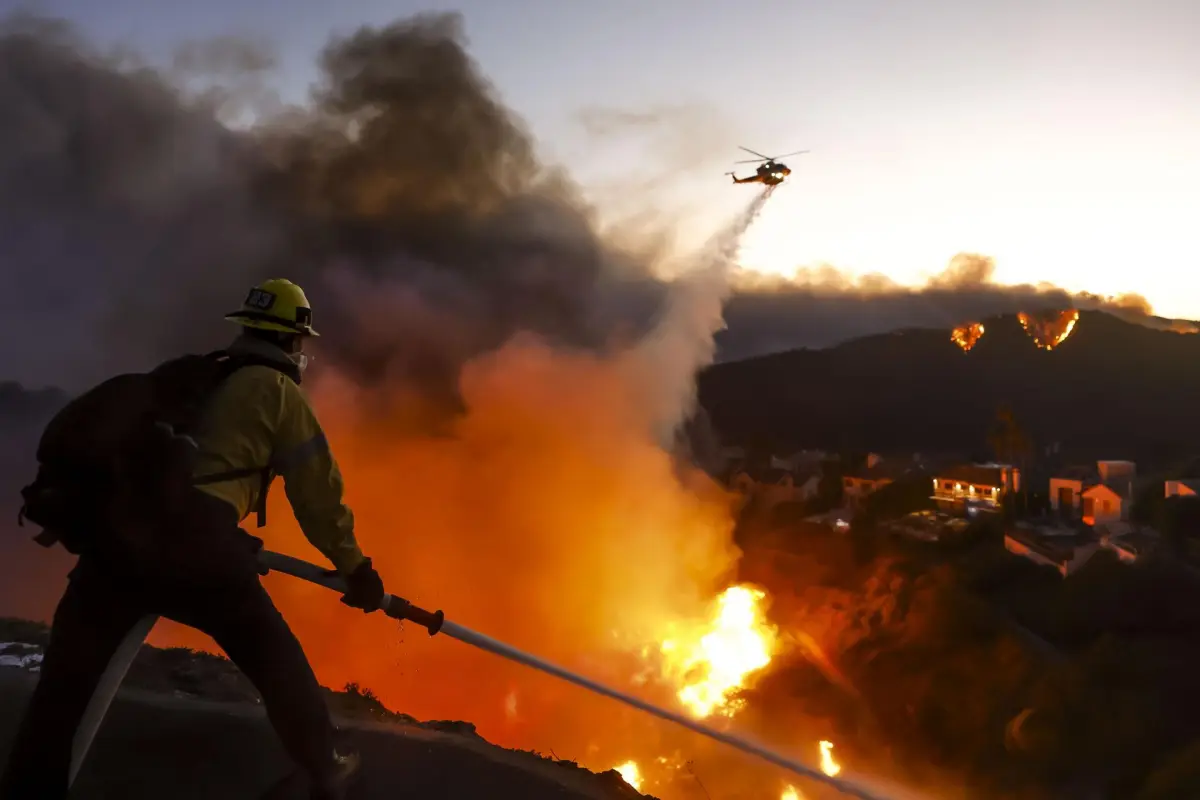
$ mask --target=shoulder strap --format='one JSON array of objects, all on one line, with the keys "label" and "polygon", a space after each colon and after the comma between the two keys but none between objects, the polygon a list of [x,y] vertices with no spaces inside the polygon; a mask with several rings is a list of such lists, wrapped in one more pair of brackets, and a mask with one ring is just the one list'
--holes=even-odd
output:
[{"label": "shoulder strap", "polygon": [[223,361],[222,380],[226,379],[239,369],[250,366],[264,366],[275,370],[285,375],[298,385],[301,381],[301,374],[298,366],[290,362],[285,363],[279,360],[257,355],[241,353],[231,353],[225,350],[219,350],[209,354],[209,358],[215,358]]},{"label": "shoulder strap", "polygon": [[[243,479],[256,475],[260,475],[260,489],[254,505],[258,527],[264,527],[266,523],[266,510],[267,496],[272,482],[276,474],[273,464],[260,467],[251,467],[229,470],[199,477],[193,480],[193,485],[205,485]],[[246,354],[232,354],[227,351],[215,351],[208,356],[223,360],[223,369],[218,385],[239,369],[249,366],[265,366],[279,371],[298,384],[300,380],[299,367],[293,364],[285,364],[276,359]]]}]

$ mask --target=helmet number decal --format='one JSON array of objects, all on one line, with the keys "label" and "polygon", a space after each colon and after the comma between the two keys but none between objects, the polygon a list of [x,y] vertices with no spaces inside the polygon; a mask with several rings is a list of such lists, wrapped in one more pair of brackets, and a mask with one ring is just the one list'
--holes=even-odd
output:
[{"label": "helmet number decal", "polygon": [[276,294],[257,288],[252,288],[246,299],[245,304],[247,307],[256,309],[262,311],[266,311],[272,307],[276,299]]}]

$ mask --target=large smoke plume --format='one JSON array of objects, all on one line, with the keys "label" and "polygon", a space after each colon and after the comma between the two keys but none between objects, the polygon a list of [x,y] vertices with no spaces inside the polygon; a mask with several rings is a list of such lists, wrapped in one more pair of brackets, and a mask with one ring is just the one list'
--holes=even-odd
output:
[{"label": "large smoke plume", "polygon": [[[0,247],[5,297],[20,298],[0,319],[0,358],[10,378],[81,387],[117,369],[140,367],[185,348],[212,346],[230,333],[212,325],[255,279],[282,274],[303,282],[317,301],[317,321],[332,334],[323,341],[363,376],[391,376],[451,385],[464,359],[497,345],[517,330],[533,331],[569,344],[603,346],[615,330],[636,330],[662,298],[644,268],[594,234],[589,210],[565,176],[539,163],[529,133],[498,99],[465,52],[461,19],[442,15],[422,17],[332,41],[321,55],[322,78],[309,107],[281,111],[235,131],[218,123],[218,114],[245,118],[247,101],[261,94],[262,73],[272,62],[251,43],[231,40],[182,48],[170,76],[93,53],[64,27],[25,17],[8,20],[0,43],[0,114]],[[644,302],[624,302],[632,291]]]}]

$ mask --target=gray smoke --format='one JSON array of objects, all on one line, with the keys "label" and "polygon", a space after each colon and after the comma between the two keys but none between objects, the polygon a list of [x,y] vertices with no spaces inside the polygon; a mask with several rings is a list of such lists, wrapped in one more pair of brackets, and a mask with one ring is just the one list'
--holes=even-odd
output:
[{"label": "gray smoke", "polygon": [[667,300],[661,320],[639,344],[638,354],[649,371],[635,384],[648,388],[645,401],[653,409],[659,441],[669,446],[683,425],[695,410],[696,398],[695,373],[713,363],[715,354],[714,335],[724,326],[722,310],[729,293],[731,267],[743,236],[761,213],[776,187],[764,187],[728,225],[711,238],[699,254],[692,268],[677,279]]},{"label": "gray smoke", "polygon": [[218,322],[254,281],[275,275],[291,277],[310,289],[324,346],[366,378],[394,376],[444,387],[466,357],[495,345],[519,328],[578,346],[602,347],[615,330],[643,329],[662,299],[662,288],[642,266],[595,236],[589,211],[568,179],[538,162],[529,132],[500,102],[464,49],[462,21],[457,15],[427,15],[331,41],[320,56],[323,79],[310,105],[231,129],[220,119],[262,112],[263,72],[272,60],[252,43],[228,39],[182,46],[170,75],[93,51],[65,26],[27,17],[9,19],[0,31],[0,233],[0,290],[10,306],[0,318],[0,359],[6,375],[27,384],[87,385],[117,370],[143,367],[182,350],[218,346],[232,333]]},{"label": "gray smoke", "polygon": [[857,337],[905,328],[926,327],[949,328],[995,315],[1065,308],[1098,309],[1148,327],[1194,334],[1198,329],[1194,322],[1156,318],[1144,297],[1132,294],[1109,298],[1087,293],[1072,293],[1051,285],[999,285],[993,281],[995,266],[992,258],[966,253],[956,256],[944,271],[919,288],[900,286],[879,275],[853,279],[831,268],[804,271],[794,281],[764,280],[755,285],[739,287],[725,307],[726,330],[716,336],[720,360],[732,360],[801,347],[822,348]]}]

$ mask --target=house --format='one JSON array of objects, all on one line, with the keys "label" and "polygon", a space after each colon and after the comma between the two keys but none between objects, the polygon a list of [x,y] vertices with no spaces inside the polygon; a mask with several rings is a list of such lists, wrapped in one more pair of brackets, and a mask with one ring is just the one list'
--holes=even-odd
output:
[{"label": "house", "polygon": [[1038,564],[1052,567],[1065,578],[1083,567],[1100,548],[1100,544],[1094,534],[1067,526],[1027,526],[1019,525],[1006,531],[1004,542],[1006,550],[1016,555],[1024,557]]},{"label": "house", "polygon": [[1136,465],[1133,461],[1097,461],[1095,469],[1088,467],[1067,469],[1049,481],[1050,508],[1064,518],[1079,518],[1089,525],[1095,525],[1126,520],[1133,497],[1136,474]]},{"label": "house", "polygon": [[1181,480],[1169,480],[1164,483],[1165,498],[1193,496],[1200,494],[1200,479],[1183,479]]},{"label": "house", "polygon": [[942,511],[973,514],[979,511],[997,512],[1006,493],[1020,491],[1021,483],[1020,470],[1012,465],[992,463],[960,465],[939,471],[932,480],[934,493],[932,497]]},{"label": "house", "polygon": [[815,469],[790,471],[776,466],[757,467],[748,465],[732,471],[729,481],[730,488],[743,497],[745,502],[754,501],[764,511],[781,503],[806,501],[816,497],[819,491],[821,473]]},{"label": "house", "polygon": [[867,456],[863,467],[849,472],[843,476],[843,503],[850,507],[858,507],[869,495],[892,482],[913,467],[901,462],[885,462],[880,455],[872,453]]}]

